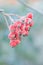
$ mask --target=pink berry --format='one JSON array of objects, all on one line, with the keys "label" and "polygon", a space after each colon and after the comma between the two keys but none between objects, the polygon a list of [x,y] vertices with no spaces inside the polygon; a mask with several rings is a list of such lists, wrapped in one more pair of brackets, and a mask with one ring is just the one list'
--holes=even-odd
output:
[{"label": "pink berry", "polygon": [[25,25],[25,24],[22,23],[20,27],[21,31],[24,29]]},{"label": "pink berry", "polygon": [[28,25],[27,27],[26,25],[25,30],[28,31],[29,29]]},{"label": "pink berry", "polygon": [[25,35],[26,34],[26,30],[23,30],[22,33],[22,35]]},{"label": "pink berry", "polygon": [[20,40],[18,39],[14,39],[16,40],[10,40],[10,46],[13,47],[17,46],[20,42]]},{"label": "pink berry", "polygon": [[17,21],[13,24],[17,26],[15,27],[21,26],[21,22],[19,21]]},{"label": "pink berry", "polygon": [[9,39],[13,39],[15,37],[15,33],[14,32],[10,32],[8,36]]},{"label": "pink berry", "polygon": [[15,44],[19,44],[20,42],[20,40],[18,39],[14,41],[17,43]]},{"label": "pink berry", "polygon": [[15,28],[14,24],[13,24],[9,26],[9,30],[12,31],[16,30],[15,29]]},{"label": "pink berry", "polygon": [[29,22],[29,26],[32,27],[34,24],[33,20],[30,24]]},{"label": "pink berry", "polygon": [[30,32],[26,31],[25,34],[25,36],[28,36],[28,33]]},{"label": "pink berry", "polygon": [[33,14],[32,13],[28,13],[27,16],[27,18],[31,18],[32,20]]},{"label": "pink berry", "polygon": [[16,24],[21,25],[21,22],[19,21],[16,22],[18,23]]},{"label": "pink berry", "polygon": [[10,42],[10,46],[13,47],[15,47],[17,45],[15,41],[16,40],[11,40]]}]

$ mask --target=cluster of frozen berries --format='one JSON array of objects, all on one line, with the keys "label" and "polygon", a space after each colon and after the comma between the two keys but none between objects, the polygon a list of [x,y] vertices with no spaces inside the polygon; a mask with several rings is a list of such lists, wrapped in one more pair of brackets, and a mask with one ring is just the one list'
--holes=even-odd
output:
[{"label": "cluster of frozen berries", "polygon": [[8,37],[10,40],[10,46],[14,47],[20,43],[21,41],[21,37],[24,36],[28,36],[29,31],[30,29],[33,25],[32,17],[33,17],[32,13],[29,13],[25,16],[20,18],[20,20],[14,22],[13,24],[9,26],[10,34],[9,33]]}]

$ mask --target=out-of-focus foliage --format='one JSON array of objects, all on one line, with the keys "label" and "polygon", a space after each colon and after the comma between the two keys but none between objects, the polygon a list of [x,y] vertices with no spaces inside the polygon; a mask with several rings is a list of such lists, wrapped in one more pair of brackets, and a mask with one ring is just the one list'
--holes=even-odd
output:
[{"label": "out-of-focus foliage", "polygon": [[[43,65],[43,14],[40,13],[30,8],[25,7],[24,5],[18,2],[15,6],[15,4],[11,5],[10,4],[5,6],[0,6],[0,8],[2,8],[6,11],[4,12],[10,13],[14,13],[22,16],[28,14],[26,13],[32,12],[33,14],[34,25],[31,29],[29,33],[29,36],[24,38],[22,38],[22,40],[20,44],[14,48],[11,48],[9,45],[9,40],[7,36],[9,32],[9,30],[8,29],[5,21],[2,14],[0,12],[0,65]],[[26,0],[22,1],[25,2],[26,2]],[[39,2],[39,1],[38,0],[38,2]],[[35,4],[34,3],[34,5],[35,5]],[[40,5],[41,7],[41,4]],[[43,6],[43,5],[42,4],[42,6]],[[9,20],[9,22],[10,22],[10,21]]]}]

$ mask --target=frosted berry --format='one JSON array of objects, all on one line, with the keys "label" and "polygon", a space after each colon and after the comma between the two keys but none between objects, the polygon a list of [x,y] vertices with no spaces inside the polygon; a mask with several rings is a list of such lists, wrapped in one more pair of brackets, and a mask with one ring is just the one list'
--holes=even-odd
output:
[{"label": "frosted berry", "polygon": [[10,46],[13,47],[15,47],[17,45],[15,41],[16,40],[11,40],[10,42]]},{"label": "frosted berry", "polygon": [[15,31],[16,26],[15,28],[14,24],[13,24],[9,26],[9,30],[11,31]]},{"label": "frosted berry", "polygon": [[10,32],[8,36],[9,39],[14,39],[15,37],[15,33],[14,32]]},{"label": "frosted berry", "polygon": [[33,14],[32,13],[28,13],[27,16],[27,18],[31,18],[32,20]]},{"label": "frosted berry", "polygon": [[27,15],[20,18],[20,20],[16,21],[11,25],[9,27],[10,32],[8,36],[8,37],[10,40],[10,46],[13,47],[17,46],[21,41],[22,39],[21,40],[22,36],[28,36],[30,28],[32,27],[34,23],[33,22],[32,17],[33,17],[32,13],[28,13]]},{"label": "frosted berry", "polygon": [[29,26],[32,27],[34,25],[33,21],[29,23]]},{"label": "frosted berry", "polygon": [[10,40],[10,46],[13,47],[17,46],[20,42],[20,40],[18,39],[14,39],[16,40]]}]

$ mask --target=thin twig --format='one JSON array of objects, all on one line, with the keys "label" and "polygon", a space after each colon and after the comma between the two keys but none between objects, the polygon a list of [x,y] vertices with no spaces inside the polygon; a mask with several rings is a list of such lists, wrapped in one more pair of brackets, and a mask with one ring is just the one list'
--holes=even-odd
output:
[{"label": "thin twig", "polygon": [[7,15],[13,16],[17,16],[19,18],[22,16],[18,16],[20,15],[9,13],[11,14],[6,13],[3,15],[9,16]]},{"label": "thin twig", "polygon": [[8,28],[9,30],[9,24],[7,20],[5,14],[4,16],[4,12],[3,14],[4,18],[6,22]]},{"label": "thin twig", "polygon": [[14,19],[9,15],[7,15],[11,21],[13,23],[14,23]]}]

